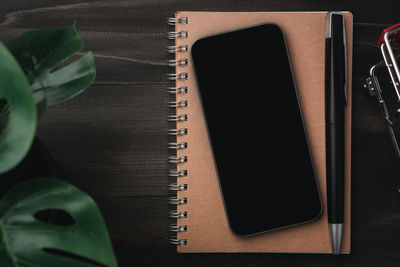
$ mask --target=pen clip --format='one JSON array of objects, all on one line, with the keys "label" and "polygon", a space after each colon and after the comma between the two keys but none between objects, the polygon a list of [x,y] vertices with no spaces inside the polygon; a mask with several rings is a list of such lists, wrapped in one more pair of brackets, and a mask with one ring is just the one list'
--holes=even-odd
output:
[{"label": "pen clip", "polygon": [[347,51],[346,32],[344,18],[342,15],[343,23],[343,37],[344,55],[344,66],[345,64],[344,71],[344,90],[345,104],[347,104],[348,100],[348,67],[347,62],[348,64],[347,57]]},{"label": "pen clip", "polygon": [[342,73],[344,81],[343,87],[345,104],[347,104],[348,100],[348,95],[347,68],[348,68],[347,63],[347,55],[346,36],[346,32],[345,28],[344,17],[342,13],[340,12],[328,12],[327,16],[326,25],[326,38],[333,38],[334,32],[333,34],[332,15],[339,15],[341,16],[343,29],[342,31],[343,35],[342,40],[343,38],[343,54],[344,58],[342,59],[344,64],[343,73]]}]

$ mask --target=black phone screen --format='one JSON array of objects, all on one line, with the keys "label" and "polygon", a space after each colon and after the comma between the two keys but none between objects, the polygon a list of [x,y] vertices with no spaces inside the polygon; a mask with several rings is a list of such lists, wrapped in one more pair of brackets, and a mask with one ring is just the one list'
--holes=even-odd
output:
[{"label": "black phone screen", "polygon": [[206,37],[198,40],[192,45],[191,55],[209,134],[228,220],[231,230],[238,235],[247,236],[311,221],[319,217],[322,211],[322,207],[297,96],[288,54],[283,33],[276,24],[264,24]]}]

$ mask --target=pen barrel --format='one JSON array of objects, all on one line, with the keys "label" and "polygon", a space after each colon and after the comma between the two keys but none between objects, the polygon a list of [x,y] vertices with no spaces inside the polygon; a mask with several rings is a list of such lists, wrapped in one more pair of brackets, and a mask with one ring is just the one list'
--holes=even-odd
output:
[{"label": "pen barrel", "polygon": [[348,88],[345,88],[345,64],[344,53],[343,38],[326,38],[325,75],[325,119],[327,124],[344,125],[344,115],[346,102],[345,91]]},{"label": "pen barrel", "polygon": [[346,102],[345,93],[345,51],[343,35],[343,18],[338,15],[332,15],[331,29],[331,37],[326,39],[325,86],[325,109],[326,131],[326,178],[328,222],[332,224],[343,223],[344,211],[344,183],[345,161],[345,106]]},{"label": "pen barrel", "polygon": [[327,197],[328,219],[328,223],[343,223],[344,211],[344,174],[345,170],[344,149],[344,129],[338,125],[334,124],[326,124],[326,169]]}]

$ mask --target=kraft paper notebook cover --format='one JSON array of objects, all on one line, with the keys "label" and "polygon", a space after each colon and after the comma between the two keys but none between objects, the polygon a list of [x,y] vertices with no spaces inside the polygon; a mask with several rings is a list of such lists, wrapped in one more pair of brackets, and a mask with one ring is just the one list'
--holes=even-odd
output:
[{"label": "kraft paper notebook cover", "polygon": [[[169,65],[175,68],[175,74],[169,77],[176,81],[175,86],[169,87],[168,92],[174,94],[174,99],[168,105],[175,110],[175,115],[170,116],[168,120],[176,122],[175,129],[188,129],[183,132],[171,131],[177,135],[176,142],[169,143],[169,148],[176,150],[176,155],[169,158],[170,164],[176,164],[176,168],[169,173],[178,180],[170,185],[169,189],[177,192],[176,197],[170,197],[170,203],[173,207],[170,216],[174,221],[170,226],[170,230],[178,234],[169,240],[176,244],[178,252],[187,253],[210,252],[257,252],[298,253],[331,253],[331,248],[326,209],[325,142],[324,91],[326,12],[176,12],[175,17],[168,22],[176,27],[167,36],[176,42],[168,47],[169,53],[175,53],[175,61],[169,61]],[[282,29],[285,35],[308,139],[324,210],[322,216],[314,222],[249,237],[238,237],[231,232],[228,225],[211,148],[189,52],[191,44],[199,38],[262,23],[275,23]],[[347,37],[348,87],[348,103],[346,109],[346,129],[345,138],[346,142],[345,199],[345,219],[343,229],[342,253],[350,253],[350,216],[351,102],[352,46],[352,13],[344,12]],[[252,140],[240,140],[244,143]]]}]

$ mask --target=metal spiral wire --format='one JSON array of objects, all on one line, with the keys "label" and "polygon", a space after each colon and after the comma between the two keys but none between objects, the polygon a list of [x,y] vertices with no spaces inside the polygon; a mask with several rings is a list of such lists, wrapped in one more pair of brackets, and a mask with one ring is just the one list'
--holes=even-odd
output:
[{"label": "metal spiral wire", "polygon": [[[188,121],[188,114],[177,114],[177,110],[179,109],[188,107],[188,101],[184,100],[176,101],[176,95],[181,94],[179,95],[188,94],[188,88],[185,86],[177,87],[176,85],[178,80],[188,80],[188,73],[184,72],[181,73],[174,72],[166,74],[166,79],[175,83],[174,86],[167,87],[166,90],[168,94],[175,96],[173,101],[169,101],[167,104],[170,109],[174,111],[174,113],[167,116],[167,121],[175,124],[175,128],[167,130],[167,135],[174,137],[176,141],[168,143],[168,148],[175,151],[187,149],[187,142],[180,142],[176,139],[180,136],[188,135],[188,129],[184,127],[180,128],[176,127],[178,123],[182,123]],[[186,197],[179,197],[177,193],[188,190],[188,186],[186,183],[182,184],[178,184],[176,179],[188,176],[188,170],[180,170],[174,169],[169,169],[168,176],[175,179],[173,183],[168,184],[168,190],[174,195],[168,198],[169,204],[175,206],[175,208],[179,205],[186,205],[188,201]],[[178,233],[187,231],[187,225],[179,225],[179,219],[186,218],[188,215],[186,211],[178,211],[177,209],[169,210],[169,218],[175,221],[168,225],[168,231],[174,235],[167,239],[169,243],[180,246],[187,246],[187,239],[178,239]],[[178,45],[175,44],[167,46],[167,50],[169,54],[184,53],[188,52],[188,45]],[[174,68],[187,66],[188,62],[188,58],[178,59],[174,58],[167,61],[167,66]],[[186,164],[188,160],[186,156],[179,156],[175,155],[168,157],[168,163],[176,166]],[[167,33],[167,38],[171,40],[188,37],[188,31],[172,31]],[[167,18],[167,24],[174,26],[178,24],[188,24],[188,18],[184,17],[179,18]]]}]

